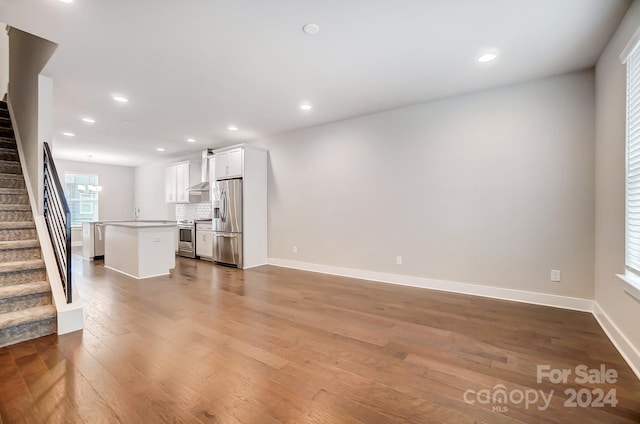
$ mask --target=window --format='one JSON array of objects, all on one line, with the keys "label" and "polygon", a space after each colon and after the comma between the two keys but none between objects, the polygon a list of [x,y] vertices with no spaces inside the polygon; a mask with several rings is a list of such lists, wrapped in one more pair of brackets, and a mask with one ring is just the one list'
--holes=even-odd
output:
[{"label": "window", "polygon": [[84,222],[98,220],[98,215],[99,193],[102,189],[98,184],[98,175],[92,174],[83,174],[79,173],[65,172],[64,181],[64,188],[65,194],[71,213],[71,226],[80,226]]},{"label": "window", "polygon": [[623,59],[626,63],[627,74],[626,93],[627,98],[626,113],[626,138],[625,201],[625,275],[621,276],[625,284],[625,290],[635,297],[640,298],[640,50],[638,41],[634,40],[626,50],[629,54],[624,54]]}]

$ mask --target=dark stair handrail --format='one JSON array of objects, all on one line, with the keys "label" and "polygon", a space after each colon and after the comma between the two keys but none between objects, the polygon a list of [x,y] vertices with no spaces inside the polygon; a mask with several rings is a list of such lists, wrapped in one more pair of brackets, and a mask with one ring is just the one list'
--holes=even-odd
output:
[{"label": "dark stair handrail", "polygon": [[69,207],[61,184],[59,179],[54,160],[47,142],[44,142],[44,189],[43,193],[44,203],[44,216],[47,227],[53,246],[57,264],[66,298],[67,303],[72,303],[73,299],[72,294],[71,244],[71,216]]}]

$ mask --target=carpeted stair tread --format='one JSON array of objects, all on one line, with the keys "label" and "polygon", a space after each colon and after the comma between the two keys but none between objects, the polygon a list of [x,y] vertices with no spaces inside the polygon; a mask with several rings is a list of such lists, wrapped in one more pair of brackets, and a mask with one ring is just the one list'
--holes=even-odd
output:
[{"label": "carpeted stair tread", "polygon": [[55,318],[56,316],[56,308],[52,305],[48,305],[44,306],[40,306],[18,311],[0,314],[0,330],[24,324]]},{"label": "carpeted stair tread", "polygon": [[29,204],[6,204],[0,203],[0,211],[6,211],[27,212],[31,212],[31,208]]},{"label": "carpeted stair tread", "polygon": [[15,148],[11,148],[3,147],[0,146],[0,158],[2,158],[2,160],[16,162],[19,160],[19,156],[17,151]]},{"label": "carpeted stair tread", "polygon": [[11,222],[0,222],[0,230],[25,229],[35,229],[35,223],[32,221],[13,221]]},{"label": "carpeted stair tread", "polygon": [[26,240],[4,241],[0,241],[0,250],[24,249],[29,248],[39,248],[40,246],[38,240],[34,239]]},{"label": "carpeted stair tread", "polygon": [[12,173],[4,173],[0,172],[0,188],[14,188],[26,189],[24,178],[22,174]]},{"label": "carpeted stair tread", "polygon": [[0,188],[0,194],[16,194],[20,195],[27,194],[27,192],[26,188]]},{"label": "carpeted stair tread", "polygon": [[12,262],[8,262],[0,263],[0,275],[2,274],[23,271],[36,270],[45,268],[44,261],[41,259],[33,259],[29,260],[20,261]]},{"label": "carpeted stair tread", "polygon": [[[5,165],[14,165],[15,163],[15,161],[0,160],[0,166]],[[1,131],[1,127],[0,129]]]},{"label": "carpeted stair tread", "polygon": [[23,175],[11,173],[6,173],[0,172],[0,178],[13,179],[22,179],[24,178]]},{"label": "carpeted stair tread", "polygon": [[45,281],[37,281],[33,282],[7,286],[0,287],[0,300],[5,299],[36,294],[42,293],[46,293],[50,291],[50,287],[49,282]]}]

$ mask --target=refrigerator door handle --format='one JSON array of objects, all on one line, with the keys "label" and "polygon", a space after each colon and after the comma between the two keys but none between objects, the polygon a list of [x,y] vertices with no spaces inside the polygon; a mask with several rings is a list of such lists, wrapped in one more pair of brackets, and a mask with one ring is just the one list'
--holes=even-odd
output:
[{"label": "refrigerator door handle", "polygon": [[226,212],[227,206],[226,190],[222,190],[221,193],[221,200],[220,198],[221,206],[221,212],[220,210],[221,216],[221,222],[226,222],[227,210]]}]

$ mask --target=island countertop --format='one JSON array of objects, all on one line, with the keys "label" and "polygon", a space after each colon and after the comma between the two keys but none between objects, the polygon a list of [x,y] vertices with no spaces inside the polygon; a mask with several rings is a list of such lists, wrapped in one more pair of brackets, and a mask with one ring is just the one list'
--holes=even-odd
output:
[{"label": "island countertop", "polygon": [[103,223],[105,224],[103,225],[116,226],[135,228],[149,228],[172,227],[177,227],[177,222],[157,221],[114,221],[110,222],[108,221]]}]

